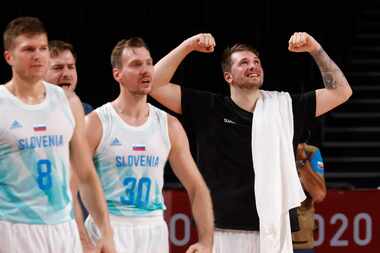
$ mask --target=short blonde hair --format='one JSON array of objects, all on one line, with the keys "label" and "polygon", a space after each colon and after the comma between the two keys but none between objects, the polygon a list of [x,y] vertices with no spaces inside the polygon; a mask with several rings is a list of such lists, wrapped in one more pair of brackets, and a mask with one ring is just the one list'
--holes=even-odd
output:
[{"label": "short blonde hair", "polygon": [[42,34],[47,34],[46,30],[42,22],[38,18],[34,17],[30,17],[26,16],[27,17],[19,17],[13,20],[7,25],[5,30],[3,36],[4,49],[7,50],[11,49],[13,47],[13,43],[16,38],[21,35],[26,35],[30,36]]},{"label": "short blonde hair", "polygon": [[143,47],[149,50],[146,44],[142,38],[138,37],[133,37],[129,39],[124,39],[118,42],[114,48],[113,49],[111,55],[111,64],[113,68],[121,68],[122,64],[121,56],[125,48],[139,48]]}]

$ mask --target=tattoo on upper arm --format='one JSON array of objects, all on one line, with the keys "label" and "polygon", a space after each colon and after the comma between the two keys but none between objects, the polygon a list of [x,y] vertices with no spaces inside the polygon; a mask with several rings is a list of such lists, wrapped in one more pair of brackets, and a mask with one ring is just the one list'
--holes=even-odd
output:
[{"label": "tattoo on upper arm", "polygon": [[337,88],[337,82],[336,82],[334,73],[328,72],[321,72],[324,84],[327,89],[333,89]]},{"label": "tattoo on upper arm", "polygon": [[323,49],[322,47],[318,52],[316,52],[313,56],[321,72],[322,77],[324,85],[327,89],[336,89],[339,83],[336,79],[340,79],[343,75],[342,71],[339,68],[330,58]]}]

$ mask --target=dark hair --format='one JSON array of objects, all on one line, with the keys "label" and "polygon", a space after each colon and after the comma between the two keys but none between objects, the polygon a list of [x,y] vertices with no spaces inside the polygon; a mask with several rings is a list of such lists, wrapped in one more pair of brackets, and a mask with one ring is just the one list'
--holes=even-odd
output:
[{"label": "dark hair", "polygon": [[18,17],[10,22],[6,27],[5,32],[4,30],[3,37],[4,49],[7,50],[11,49],[13,45],[14,40],[19,36],[21,35],[25,35],[30,36],[42,34],[47,34],[46,30],[43,24],[38,18],[34,17]]},{"label": "dark hair", "polygon": [[242,44],[238,43],[231,47],[227,47],[223,52],[221,60],[221,65],[223,73],[225,72],[229,72],[231,68],[232,63],[231,60],[231,55],[236,52],[247,51],[249,51],[253,53],[258,56],[259,56],[259,54],[257,50],[250,46],[246,44]]},{"label": "dark hair", "polygon": [[53,40],[48,42],[50,55],[52,57],[56,57],[63,52],[67,50],[71,52],[74,58],[76,59],[76,53],[72,44],[69,43],[61,40]]},{"label": "dark hair", "polygon": [[143,47],[147,49],[148,49],[147,45],[146,44],[142,38],[138,37],[133,37],[129,39],[128,40],[124,39],[118,42],[114,48],[113,49],[111,55],[111,64],[113,68],[120,68],[122,65],[121,56],[124,49],[125,48],[139,48]]}]

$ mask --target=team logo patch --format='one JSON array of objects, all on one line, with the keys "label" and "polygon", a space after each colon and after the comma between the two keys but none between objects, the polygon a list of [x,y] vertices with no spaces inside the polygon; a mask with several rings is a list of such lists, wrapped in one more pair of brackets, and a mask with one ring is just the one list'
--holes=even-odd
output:
[{"label": "team logo patch", "polygon": [[22,128],[22,125],[16,120],[14,120],[11,125],[10,128],[11,129],[15,129]]},{"label": "team logo patch", "polygon": [[119,146],[123,144],[119,141],[119,139],[115,137],[111,143],[111,146]]}]

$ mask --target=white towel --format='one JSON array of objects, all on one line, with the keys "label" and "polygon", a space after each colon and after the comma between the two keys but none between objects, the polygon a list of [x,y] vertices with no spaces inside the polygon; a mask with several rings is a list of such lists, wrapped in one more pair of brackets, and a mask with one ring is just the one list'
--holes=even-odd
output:
[{"label": "white towel", "polygon": [[289,209],[299,206],[306,197],[302,189],[296,169],[295,160],[292,142],[294,130],[293,123],[292,101],[289,93],[272,91],[261,91],[261,95],[257,102],[253,117],[252,126],[252,152],[255,175],[255,190],[256,204],[260,222],[260,253],[293,253],[289,216]]}]

